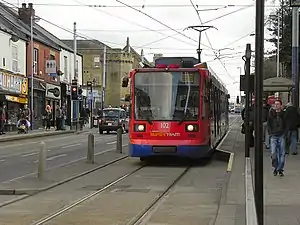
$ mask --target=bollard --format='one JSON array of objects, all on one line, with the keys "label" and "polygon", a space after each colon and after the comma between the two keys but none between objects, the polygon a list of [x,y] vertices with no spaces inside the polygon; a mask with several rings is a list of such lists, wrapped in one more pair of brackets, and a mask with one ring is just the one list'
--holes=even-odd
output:
[{"label": "bollard", "polygon": [[46,146],[44,142],[41,142],[41,148],[39,153],[38,170],[38,177],[39,179],[43,179],[44,178],[44,174],[46,166]]},{"label": "bollard", "polygon": [[94,146],[95,148],[94,139],[94,135],[90,133],[88,136],[88,148],[87,159],[88,163],[90,163],[94,164],[94,156],[95,158],[94,151]]},{"label": "bollard", "polygon": [[117,140],[116,144],[117,152],[122,153],[122,137],[123,129],[121,128],[120,127],[117,131]]}]

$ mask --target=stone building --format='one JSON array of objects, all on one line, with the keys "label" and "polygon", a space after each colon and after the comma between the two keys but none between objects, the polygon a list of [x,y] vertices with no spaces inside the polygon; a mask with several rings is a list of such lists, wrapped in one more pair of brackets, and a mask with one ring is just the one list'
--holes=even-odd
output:
[{"label": "stone building", "polygon": [[[142,61],[142,56],[135,51],[130,45],[128,37],[125,47],[123,49],[119,48],[112,48],[106,45],[106,79],[105,100],[104,105],[118,106],[124,102],[123,100],[126,94],[129,94],[129,88],[121,88],[121,81],[124,76],[127,76],[130,71],[134,68],[140,67],[139,63],[143,61],[149,64],[149,62],[144,59]],[[94,95],[93,93],[95,107],[100,109],[102,100],[101,93],[103,82],[102,78],[103,76],[103,66],[104,46],[105,46],[102,42],[95,40],[78,40],[77,45],[77,51],[83,55],[83,87],[85,90],[87,81],[93,81],[94,87]],[[72,40],[64,40],[65,43],[71,46],[73,44]]]}]

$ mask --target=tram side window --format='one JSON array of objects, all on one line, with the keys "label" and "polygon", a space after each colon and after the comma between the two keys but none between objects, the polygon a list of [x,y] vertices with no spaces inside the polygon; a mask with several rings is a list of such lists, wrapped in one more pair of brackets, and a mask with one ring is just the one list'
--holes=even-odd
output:
[{"label": "tram side window", "polygon": [[206,119],[207,100],[207,81],[205,80],[203,80],[203,84],[202,89],[203,92],[202,97],[202,119]]}]

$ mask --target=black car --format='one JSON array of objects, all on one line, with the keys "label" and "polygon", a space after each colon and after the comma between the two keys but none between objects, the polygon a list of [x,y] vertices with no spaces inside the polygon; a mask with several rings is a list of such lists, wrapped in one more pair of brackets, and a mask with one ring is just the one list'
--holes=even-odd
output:
[{"label": "black car", "polygon": [[129,124],[127,114],[125,110],[120,108],[105,108],[107,109],[103,109],[103,114],[101,119],[99,119],[99,133],[103,135],[103,131],[106,131],[108,133],[111,131],[117,131],[118,128],[122,128],[124,134],[126,132],[128,133],[129,128]]}]

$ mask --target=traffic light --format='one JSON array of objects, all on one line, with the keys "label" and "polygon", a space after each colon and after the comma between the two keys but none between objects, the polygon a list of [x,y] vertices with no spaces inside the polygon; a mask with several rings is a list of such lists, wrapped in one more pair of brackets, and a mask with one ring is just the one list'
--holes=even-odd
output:
[{"label": "traffic light", "polygon": [[78,89],[77,80],[72,80],[71,91],[71,99],[74,100],[78,100]]}]

